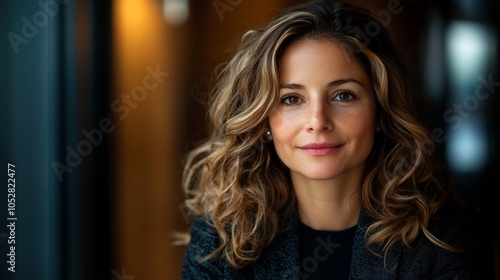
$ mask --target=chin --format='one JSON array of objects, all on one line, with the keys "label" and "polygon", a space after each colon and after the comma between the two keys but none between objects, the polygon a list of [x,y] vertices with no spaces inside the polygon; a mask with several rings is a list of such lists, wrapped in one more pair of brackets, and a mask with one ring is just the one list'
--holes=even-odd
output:
[{"label": "chin", "polygon": [[306,172],[302,173],[302,176],[312,180],[328,180],[333,179],[341,175],[343,173],[336,171],[329,171],[327,172],[323,170],[322,171],[310,172]]}]

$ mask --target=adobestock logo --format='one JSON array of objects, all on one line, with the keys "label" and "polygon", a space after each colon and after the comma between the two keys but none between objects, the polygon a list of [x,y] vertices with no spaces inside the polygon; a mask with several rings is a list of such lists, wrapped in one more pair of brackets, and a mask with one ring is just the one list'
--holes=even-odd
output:
[{"label": "adobestock logo", "polygon": [[362,45],[367,46],[371,41],[370,37],[375,37],[381,33],[382,27],[387,27],[392,19],[392,15],[397,15],[403,11],[403,7],[398,0],[390,0],[387,4],[387,10],[381,10],[377,12],[373,11],[373,10],[369,13],[373,16],[375,20],[367,23],[364,31],[357,27],[353,28],[360,36],[363,40]]},{"label": "adobestock logo", "polygon": [[244,1],[241,0],[213,0],[212,4],[221,22],[222,21],[224,20],[224,13],[234,11],[234,8],[239,5]]},{"label": "adobestock logo", "polygon": [[[94,146],[99,146],[102,142],[105,134],[111,133],[115,130],[116,126],[110,118],[102,118],[99,123],[99,127],[89,130],[83,129],[81,132],[85,138],[78,142],[75,149],[68,145],[65,148],[66,152],[65,160],[65,164],[55,161],[51,165],[60,183],[63,181],[63,175],[71,172],[82,163],[83,158],[91,154]],[[157,88],[169,74],[168,72],[162,72],[158,64],[155,70],[149,66],[145,68],[147,73],[142,80],[142,84],[133,87],[130,94],[121,94],[120,98],[117,98],[111,103],[110,110],[116,114],[120,113],[119,119],[123,120],[129,116],[131,109],[137,108],[138,104],[146,99],[150,91]]]},{"label": "adobestock logo", "polygon": [[[389,0],[387,3],[386,8],[377,12],[371,9],[370,13],[374,20],[369,22],[364,26],[364,30],[358,27],[353,28],[354,32],[358,35],[357,38],[364,48],[371,43],[371,38],[374,38],[379,35],[383,28],[387,27],[390,23],[394,15],[398,15],[402,12],[404,8],[400,1],[396,0]],[[360,51],[356,49],[355,53],[359,53]]]},{"label": "adobestock logo", "polygon": [[[465,120],[471,117],[474,112],[478,110],[481,102],[484,102],[492,96],[498,86],[500,86],[500,81],[494,81],[492,74],[488,74],[487,79],[482,76],[477,76],[478,83],[475,88],[474,94],[469,95],[463,98],[462,102],[458,103],[453,103],[450,108],[444,111],[442,117],[444,122],[450,130],[458,130],[463,124]],[[449,139],[447,131],[441,127],[436,127],[431,132],[431,137],[425,144],[424,156],[430,156],[436,151],[436,144],[442,144]],[[406,172],[414,166],[415,159],[412,153],[398,156],[398,163],[399,163],[393,172],[389,174],[389,178],[393,178],[397,177],[401,178],[405,176]]]},{"label": "adobestock logo", "polygon": [[114,277],[110,279],[112,280],[131,280],[135,279],[135,276],[133,275],[127,275],[127,274],[124,267],[121,269],[121,273],[119,273],[116,269],[112,269],[111,272],[113,275]]},{"label": "adobestock logo", "polygon": [[321,237],[317,237],[316,240],[318,244],[315,248],[312,256],[305,257],[302,261],[299,271],[299,279],[309,279],[311,273],[317,271],[319,263],[327,260],[342,244],[338,243],[331,242],[331,237],[332,236],[328,235],[325,241]]},{"label": "adobestock logo", "polygon": [[20,33],[8,32],[7,37],[15,53],[18,54],[20,45],[29,43],[29,40],[34,38],[39,32],[39,29],[44,28],[48,23],[50,18],[55,17],[58,13],[60,9],[60,5],[66,5],[70,0],[41,0],[37,2],[41,9],[33,14],[31,17],[31,20],[26,17],[21,18],[22,25]]}]

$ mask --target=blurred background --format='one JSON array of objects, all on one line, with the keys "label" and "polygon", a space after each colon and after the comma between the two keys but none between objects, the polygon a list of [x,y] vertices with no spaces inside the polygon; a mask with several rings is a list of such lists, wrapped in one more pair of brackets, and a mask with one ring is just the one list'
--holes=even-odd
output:
[{"label": "blurred background", "polygon": [[[0,156],[4,182],[0,187],[0,279],[39,279],[43,280],[82,279],[179,279],[184,249],[172,245],[171,232],[188,230],[192,219],[182,206],[183,196],[181,188],[182,158],[189,149],[206,135],[205,122],[206,107],[200,102],[208,91],[214,70],[232,55],[243,33],[249,29],[261,27],[284,9],[304,1],[280,0],[119,0],[112,1],[83,0],[3,0],[0,5],[0,113]],[[380,0],[366,1],[346,1],[372,10],[375,22],[364,31],[374,35],[380,25],[386,26],[393,35],[395,43],[428,102],[424,112],[437,147],[436,152],[452,169],[457,187],[463,196],[475,200],[492,215],[491,232],[484,233],[495,237],[496,264],[499,268],[499,231],[495,230],[499,212],[498,201],[494,194],[498,185],[499,89],[499,2],[492,0],[444,0],[440,1]],[[15,192],[15,230],[8,229],[7,176],[8,163],[14,165],[16,183]],[[15,240],[15,273],[9,271],[11,255],[11,239]]]}]

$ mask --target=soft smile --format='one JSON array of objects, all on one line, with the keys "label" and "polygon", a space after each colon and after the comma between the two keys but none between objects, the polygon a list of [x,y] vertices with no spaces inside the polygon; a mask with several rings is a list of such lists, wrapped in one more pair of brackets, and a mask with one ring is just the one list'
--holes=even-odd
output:
[{"label": "soft smile", "polygon": [[311,143],[300,147],[299,148],[308,154],[316,156],[320,156],[332,154],[342,146],[341,144],[331,143]]}]

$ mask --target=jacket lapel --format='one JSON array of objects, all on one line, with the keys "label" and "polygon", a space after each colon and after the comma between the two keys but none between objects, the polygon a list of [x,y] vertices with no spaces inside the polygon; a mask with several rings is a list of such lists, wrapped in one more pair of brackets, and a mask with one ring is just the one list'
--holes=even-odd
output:
[{"label": "jacket lapel", "polygon": [[[298,244],[297,221],[295,216],[290,222],[290,228],[278,235],[268,248],[266,248],[261,256],[253,267],[253,271],[254,279],[260,280],[277,279],[299,279],[299,273],[298,265],[299,261],[298,250],[299,252]],[[355,280],[363,279],[392,280],[396,280],[399,261],[401,253],[401,247],[396,245],[392,249],[388,257],[387,268],[384,266],[383,253],[376,251],[382,256],[377,256],[368,250],[365,244],[364,237],[366,232],[366,228],[373,222],[373,218],[362,211],[359,218],[356,235],[354,240],[350,272],[350,279]]]},{"label": "jacket lapel", "polygon": [[264,251],[259,260],[254,266],[254,275],[256,280],[283,279],[298,279],[299,271],[297,265],[299,261],[298,250],[298,239],[297,228],[298,226],[295,218],[290,221],[290,228],[278,235],[268,248]]},{"label": "jacket lapel", "polygon": [[373,222],[373,218],[362,212],[359,217],[356,235],[354,240],[351,264],[350,273],[350,279],[378,279],[383,280],[396,279],[399,261],[401,253],[401,247],[396,245],[392,247],[387,259],[387,266],[384,265],[383,252],[380,250],[375,252],[381,256],[378,256],[369,251],[366,245],[364,239],[367,227]]}]

